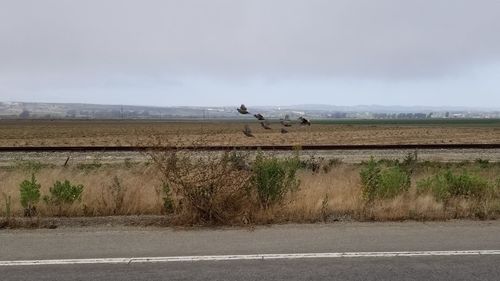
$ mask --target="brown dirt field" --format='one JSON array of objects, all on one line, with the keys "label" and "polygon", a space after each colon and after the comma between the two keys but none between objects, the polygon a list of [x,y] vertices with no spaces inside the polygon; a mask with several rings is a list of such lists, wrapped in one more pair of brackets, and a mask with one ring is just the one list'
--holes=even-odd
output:
[{"label": "brown dirt field", "polygon": [[[496,143],[500,141],[500,127],[486,127],[470,125],[451,126],[435,125],[360,125],[338,124],[313,124],[310,128],[296,125],[290,129],[290,134],[280,134],[280,124],[272,124],[273,130],[264,130],[257,122],[215,121],[208,122],[182,121],[166,121],[162,122],[148,121],[57,121],[35,120],[31,121],[3,120],[0,123],[0,146],[58,146],[81,145],[110,146],[133,145],[153,145],[159,140],[164,144],[192,145],[200,142],[205,145],[279,145],[350,144],[425,144],[448,143]],[[249,124],[256,138],[249,138],[244,136],[242,130],[245,124]]]}]

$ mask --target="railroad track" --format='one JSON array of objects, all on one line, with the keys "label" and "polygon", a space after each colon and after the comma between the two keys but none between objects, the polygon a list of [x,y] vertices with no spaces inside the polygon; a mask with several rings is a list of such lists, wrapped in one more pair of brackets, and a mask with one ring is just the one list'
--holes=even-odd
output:
[{"label": "railroad track", "polygon": [[448,150],[471,149],[500,149],[500,143],[490,143],[488,144],[397,144],[383,145],[379,144],[357,145],[305,145],[301,146],[283,145],[238,146],[194,146],[172,147],[142,146],[28,146],[0,147],[0,153],[5,152],[139,152],[159,150],[180,150],[203,151],[226,151],[239,150],[254,151],[258,150],[267,151],[319,150],[411,150],[440,150],[444,149]]}]

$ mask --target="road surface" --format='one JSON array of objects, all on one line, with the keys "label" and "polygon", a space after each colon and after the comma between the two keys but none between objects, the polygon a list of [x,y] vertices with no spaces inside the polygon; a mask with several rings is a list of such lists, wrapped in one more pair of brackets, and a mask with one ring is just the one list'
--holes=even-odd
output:
[{"label": "road surface", "polygon": [[100,228],[66,228],[51,230],[0,230],[0,280],[224,280],[402,280],[497,280],[500,275],[500,222],[469,222],[457,221],[441,223],[349,223],[260,227],[253,229],[199,229],[131,228],[126,227]]}]

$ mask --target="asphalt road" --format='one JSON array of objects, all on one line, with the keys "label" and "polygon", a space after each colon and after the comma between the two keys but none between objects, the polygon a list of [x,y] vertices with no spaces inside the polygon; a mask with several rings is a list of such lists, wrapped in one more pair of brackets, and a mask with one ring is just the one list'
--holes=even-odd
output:
[{"label": "asphalt road", "polygon": [[[259,227],[253,230],[245,229],[197,229],[183,230],[151,228],[73,228],[50,230],[0,230],[0,280],[208,280],[381,280],[500,280],[500,253],[489,255],[454,255],[451,251],[474,250],[500,250],[500,222],[457,222],[442,223],[343,223],[324,225],[293,225],[266,227]],[[433,251],[428,254],[413,257],[405,256],[374,256],[315,258],[293,258],[250,260],[238,257],[233,260],[218,261],[212,260],[204,261],[138,262],[121,263],[99,262],[91,264],[57,264],[69,259],[128,258],[153,257],[169,257],[272,254],[398,252],[411,253],[418,251]],[[52,265],[4,266],[2,262],[19,260],[36,261],[58,260]],[[447,251],[436,255],[436,251]]]}]

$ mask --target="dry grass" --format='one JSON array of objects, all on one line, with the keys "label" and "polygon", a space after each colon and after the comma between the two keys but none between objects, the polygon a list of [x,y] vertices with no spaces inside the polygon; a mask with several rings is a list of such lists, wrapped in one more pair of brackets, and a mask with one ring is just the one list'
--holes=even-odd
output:
[{"label": "dry grass", "polygon": [[342,165],[332,169],[329,173],[325,174],[321,173],[319,174],[308,172],[302,172],[300,176],[301,184],[300,190],[295,194],[286,209],[286,214],[285,218],[292,221],[311,222],[332,215],[336,217],[350,216],[359,212],[362,205],[360,182],[358,174],[359,172],[357,167],[346,165]]},{"label": "dry grass", "polygon": [[[117,215],[134,215],[157,214],[161,212],[161,204],[156,194],[155,188],[158,184],[156,177],[151,168],[143,167],[126,168],[106,167],[91,171],[74,167],[70,168],[45,168],[36,173],[38,182],[42,185],[41,194],[48,194],[49,187],[53,185],[56,180],[63,180],[67,179],[74,183],[83,184],[85,188],[83,193],[81,202],[76,204],[69,210],[69,214],[73,216],[94,216]],[[22,215],[22,208],[20,204],[19,184],[25,179],[29,177],[29,172],[21,170],[0,170],[0,193],[4,193],[8,196],[11,196],[13,214]],[[110,189],[114,180],[114,176],[118,178],[124,190],[124,201],[120,210],[115,210],[114,202]],[[55,214],[45,203],[38,203],[38,210],[42,216],[50,216]],[[4,210],[4,201],[0,205]]]},{"label": "dry grass", "polygon": [[273,125],[275,130],[263,130],[257,122],[248,123],[257,138],[246,138],[241,131],[245,123],[237,122],[178,122],[124,121],[45,121],[41,120],[23,121],[2,120],[0,124],[0,146],[45,146],[92,145],[112,146],[140,144],[149,144],[151,140],[150,136],[156,136],[174,143],[190,143],[190,139],[204,138],[207,145],[267,145],[286,144],[293,145],[316,144],[381,144],[442,143],[470,143],[474,142],[493,143],[500,139],[500,127],[480,127],[472,125],[456,126],[434,126],[416,125],[408,126],[386,125],[365,125],[315,124],[310,127],[295,126],[290,129],[290,134],[282,135],[279,130],[280,125]]},{"label": "dry grass", "polygon": [[[481,202],[465,199],[455,199],[445,204],[437,201],[431,194],[417,195],[415,182],[419,179],[433,174],[439,168],[422,168],[415,176],[409,191],[393,199],[377,200],[369,205],[362,199],[359,175],[360,168],[358,165],[341,164],[334,167],[327,173],[314,173],[304,170],[299,173],[301,183],[299,191],[290,195],[286,203],[266,210],[260,210],[253,215],[252,222],[257,223],[305,222],[341,220],[375,220],[379,221],[412,219],[419,220],[439,220],[455,218],[477,218],[478,210],[487,210],[490,215],[482,218],[497,218],[500,214],[500,203],[498,199]],[[161,183],[160,175],[155,167],[143,163],[131,166],[104,166],[97,169],[82,169],[75,166],[65,167],[46,167],[37,172],[37,179],[42,185],[42,194],[47,194],[50,186],[57,180],[67,179],[74,183],[85,185],[82,201],[71,207],[67,213],[71,216],[141,215],[163,215],[163,204],[159,190]],[[18,169],[0,169],[0,197],[3,193],[12,198],[12,213],[16,216],[21,216],[23,211],[19,201],[19,184],[31,175],[28,170]],[[498,165],[490,169],[481,169],[471,164],[469,168],[492,182],[498,178]],[[122,205],[117,208],[110,189],[117,177],[124,194]],[[40,216],[54,216],[57,212],[41,201],[38,208]],[[5,201],[0,199],[0,215],[5,215]]]}]

